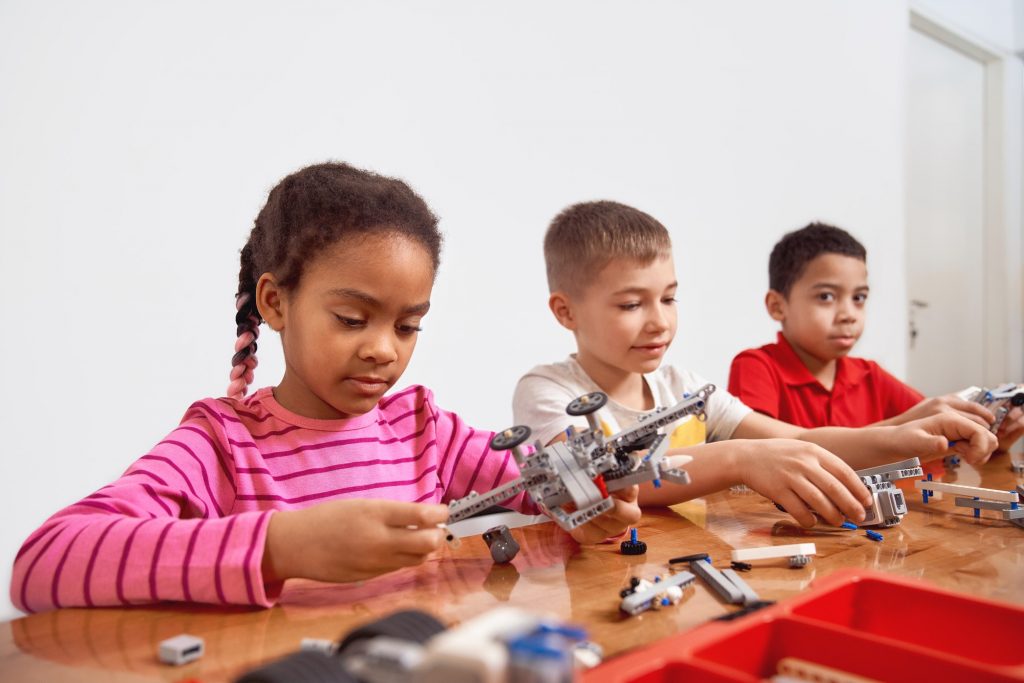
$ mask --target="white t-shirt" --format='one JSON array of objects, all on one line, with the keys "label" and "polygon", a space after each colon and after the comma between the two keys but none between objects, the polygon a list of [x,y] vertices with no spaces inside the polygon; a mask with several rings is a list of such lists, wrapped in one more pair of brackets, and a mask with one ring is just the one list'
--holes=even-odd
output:
[{"label": "white t-shirt", "polygon": [[[579,364],[573,354],[565,361],[535,367],[520,379],[516,387],[513,400],[514,423],[531,427],[532,437],[545,445],[571,425],[582,428],[586,426],[585,418],[574,418],[566,414],[565,409],[568,403],[579,396],[600,389]],[[690,415],[673,428],[670,438],[670,447],[676,448],[729,439],[741,421],[753,411],[724,389],[718,386],[707,402],[705,423]],[[708,382],[696,374],[664,365],[653,372],[643,375],[658,407],[670,407],[682,400],[685,394],[692,394]],[[636,423],[640,417],[649,412],[633,410],[610,399],[598,414],[604,433],[611,435]]]}]

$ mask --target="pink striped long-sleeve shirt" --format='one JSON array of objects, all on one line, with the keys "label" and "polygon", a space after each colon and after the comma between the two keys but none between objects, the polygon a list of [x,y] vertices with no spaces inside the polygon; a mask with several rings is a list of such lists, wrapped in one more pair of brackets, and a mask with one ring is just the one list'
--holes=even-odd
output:
[{"label": "pink striped long-sleeve shirt", "polygon": [[[378,498],[437,503],[459,498],[474,490],[482,492],[519,475],[510,453],[489,450],[490,433],[471,429],[454,414],[437,408],[430,390],[416,385],[383,398],[371,412],[346,420],[318,420],[295,415],[276,402],[270,388],[263,388],[244,400],[206,399],[191,405],[178,428],[137,461],[118,480],[52,516],[25,541],[15,560],[10,595],[15,605],[28,612],[71,606],[95,606],[177,601],[270,606],[281,587],[265,584],[260,571],[269,516],[274,512],[341,498]],[[524,493],[503,504],[534,515],[537,509]]]}]

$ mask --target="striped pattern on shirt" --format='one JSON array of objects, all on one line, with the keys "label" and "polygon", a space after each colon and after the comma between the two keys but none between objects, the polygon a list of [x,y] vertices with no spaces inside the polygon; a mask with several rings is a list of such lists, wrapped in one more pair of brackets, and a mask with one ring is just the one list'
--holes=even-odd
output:
[{"label": "striped pattern on shirt", "polygon": [[[130,467],[120,479],[52,516],[25,541],[15,560],[11,588],[11,601],[26,612],[62,607],[119,605],[174,601],[271,606],[281,586],[265,585],[260,569],[270,514],[341,498],[379,498],[444,504],[473,490],[484,492],[520,474],[511,453],[490,451],[491,432],[473,430],[452,413],[438,409],[428,388],[413,386],[382,399],[371,412],[346,420],[318,420],[295,415],[276,402],[269,387],[243,399],[205,399],[192,405],[174,431]],[[530,514],[537,514],[536,507],[523,492],[503,505]]]}]

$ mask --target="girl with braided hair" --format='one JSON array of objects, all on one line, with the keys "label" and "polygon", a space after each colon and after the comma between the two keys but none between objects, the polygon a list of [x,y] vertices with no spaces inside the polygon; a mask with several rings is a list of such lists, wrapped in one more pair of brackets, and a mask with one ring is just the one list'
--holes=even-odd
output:
[{"label": "girl with braided hair", "polygon": [[[270,193],[243,248],[235,304],[236,339],[226,398],[199,400],[187,410],[178,428],[130,467],[120,479],[54,515],[26,540],[16,558],[11,587],[12,601],[23,610],[177,601],[270,606],[278,599],[285,579],[296,577],[338,582],[359,580],[421,562],[441,545],[448,502],[476,490],[488,490],[519,475],[511,454],[490,452],[490,432],[471,429],[455,415],[436,406],[430,390],[415,385],[387,395],[407,366],[428,309],[441,246],[437,220],[423,200],[405,183],[336,162],[310,166],[283,179]],[[263,323],[280,335],[286,367],[281,383],[249,393],[257,365],[257,339]],[[574,531],[577,541],[594,542],[620,532],[640,518],[635,498],[617,501],[615,510]],[[533,503],[522,493],[505,504],[535,514]]]}]

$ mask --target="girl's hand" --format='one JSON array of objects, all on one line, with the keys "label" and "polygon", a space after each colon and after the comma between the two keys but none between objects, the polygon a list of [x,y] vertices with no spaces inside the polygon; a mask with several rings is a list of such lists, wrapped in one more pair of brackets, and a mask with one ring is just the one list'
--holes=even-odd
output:
[{"label": "girl's hand", "polygon": [[422,563],[426,557],[440,547],[444,538],[444,531],[436,526],[448,520],[448,507],[444,505],[410,503],[385,500],[351,499],[327,502],[298,510],[276,512],[270,519],[262,563],[264,581],[269,582],[293,578],[304,578],[333,582],[344,582],[361,580],[404,567]]},{"label": "girl's hand", "polygon": [[802,526],[809,527],[816,523],[815,513],[828,523],[837,526],[847,519],[858,524],[865,518],[865,507],[872,503],[871,494],[849,466],[837,456],[815,444],[803,441],[787,439],[766,439],[746,442],[728,455],[742,483],[781,506]]},{"label": "girl's hand", "polygon": [[641,511],[638,503],[639,487],[634,485],[614,492],[610,495],[614,505],[612,509],[570,532],[572,537],[581,544],[595,544],[623,534],[628,528],[637,524],[641,517]]}]

